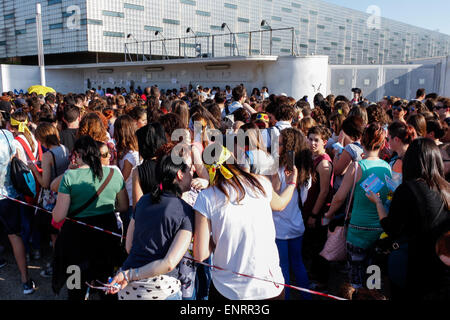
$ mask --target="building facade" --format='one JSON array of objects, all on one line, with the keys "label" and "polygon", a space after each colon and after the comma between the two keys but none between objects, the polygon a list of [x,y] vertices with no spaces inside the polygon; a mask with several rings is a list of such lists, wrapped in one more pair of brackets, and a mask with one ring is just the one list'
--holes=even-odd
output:
[{"label": "building facade", "polygon": [[[0,58],[37,56],[35,11],[37,2],[41,2],[42,10],[44,49],[46,55],[68,55],[78,53],[107,53],[123,55],[126,47],[130,56],[141,54],[148,58],[152,55],[183,56],[194,57],[200,45],[200,53],[217,56],[236,55],[257,55],[261,54],[288,55],[293,53],[301,55],[328,55],[330,64],[402,64],[416,58],[446,56],[449,52],[450,36],[388,19],[378,17],[376,10],[370,14],[315,0],[81,0],[0,0]],[[274,29],[294,27],[293,32],[287,30],[268,32],[270,28]],[[262,32],[249,33],[249,31],[267,30]],[[268,22],[261,28],[261,20]],[[221,28],[223,23],[227,23],[227,28]],[[189,36],[193,38],[177,40]]]}]

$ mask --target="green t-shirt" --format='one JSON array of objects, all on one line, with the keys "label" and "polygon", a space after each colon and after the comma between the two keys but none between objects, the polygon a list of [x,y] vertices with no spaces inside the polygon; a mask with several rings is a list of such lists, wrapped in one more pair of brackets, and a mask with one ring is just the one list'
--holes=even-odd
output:
[{"label": "green t-shirt", "polygon": [[[103,167],[103,177],[101,181],[96,178],[94,182],[92,171],[90,168],[81,168],[67,171],[64,175],[59,188],[58,192],[70,195],[71,201],[68,214],[69,218],[71,212],[85,204],[97,191],[106,179],[110,171],[110,167]],[[83,212],[79,213],[76,217],[87,217],[100,215],[114,212],[116,197],[119,192],[125,187],[125,183],[121,174],[114,168],[114,173],[111,180],[96,200],[91,203]]]}]

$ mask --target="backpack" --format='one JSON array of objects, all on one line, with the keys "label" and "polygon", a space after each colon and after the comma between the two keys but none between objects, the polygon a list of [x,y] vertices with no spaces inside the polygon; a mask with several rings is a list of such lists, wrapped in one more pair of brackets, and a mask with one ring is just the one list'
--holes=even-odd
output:
[{"label": "backpack", "polygon": [[[11,161],[10,168],[10,176],[12,184],[16,191],[26,196],[32,197],[36,197],[37,193],[36,182],[34,177],[31,171],[23,161],[18,158],[14,156]],[[5,137],[10,149],[12,155],[12,149],[7,138],[6,134],[1,130]]]},{"label": "backpack", "polygon": [[[26,142],[20,137],[15,137],[15,141],[16,139],[22,146],[27,155],[28,158],[34,163],[36,168],[38,172],[42,173],[42,168],[40,168],[36,162],[36,159],[33,154]],[[32,204],[36,204],[38,201],[38,196],[40,193],[40,186],[38,182],[37,184],[36,178],[33,177],[35,182],[34,183],[35,189],[34,187],[35,192],[33,192],[34,196],[27,194],[23,193],[25,197],[25,201],[28,203]],[[41,161],[42,159],[42,148],[40,143],[38,140],[38,160]],[[33,175],[32,171],[31,174]]]}]

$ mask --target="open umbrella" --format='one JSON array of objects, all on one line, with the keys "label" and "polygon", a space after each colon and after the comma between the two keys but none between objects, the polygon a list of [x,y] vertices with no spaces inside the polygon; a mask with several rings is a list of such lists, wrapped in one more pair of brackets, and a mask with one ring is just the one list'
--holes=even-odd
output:
[{"label": "open umbrella", "polygon": [[30,87],[29,86],[28,91],[27,89],[28,93],[32,93],[34,92],[38,94],[39,95],[43,95],[44,97],[47,93],[51,92],[55,93],[56,92],[53,88],[40,85],[34,85]]}]

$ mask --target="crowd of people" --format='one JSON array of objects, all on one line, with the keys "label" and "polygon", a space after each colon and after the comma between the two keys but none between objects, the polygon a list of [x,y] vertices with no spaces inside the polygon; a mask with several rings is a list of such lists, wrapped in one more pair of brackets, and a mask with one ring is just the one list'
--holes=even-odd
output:
[{"label": "crowd of people", "polygon": [[[139,300],[227,300],[293,299],[293,292],[282,283],[330,294],[331,267],[341,264],[346,275],[338,294],[346,299],[418,299],[423,300],[450,299],[450,129],[450,99],[419,89],[414,100],[388,96],[377,102],[370,102],[357,87],[351,97],[318,94],[297,100],[284,94],[269,94],[268,88],[248,90],[242,83],[233,88],[205,87],[201,86],[163,90],[156,85],[144,89],[101,88],[89,90],[82,94],[49,93],[45,95],[3,93],[0,100],[0,231],[7,236],[19,270],[24,294],[33,294],[37,284],[28,274],[27,263],[41,258],[43,244],[51,243],[51,261],[40,274],[51,279],[56,294],[67,284],[69,266],[77,266],[81,272],[80,286],[68,290],[68,300],[84,300],[91,291],[99,292],[100,299]],[[370,265],[380,266],[383,288],[369,286]],[[312,300],[314,295],[303,290],[298,299]],[[343,237],[335,239],[338,230],[344,230]],[[26,183],[17,183],[26,172]],[[23,184],[27,185],[33,192],[25,192]],[[0,267],[6,264],[0,256]]]}]

